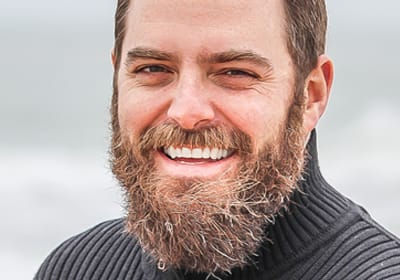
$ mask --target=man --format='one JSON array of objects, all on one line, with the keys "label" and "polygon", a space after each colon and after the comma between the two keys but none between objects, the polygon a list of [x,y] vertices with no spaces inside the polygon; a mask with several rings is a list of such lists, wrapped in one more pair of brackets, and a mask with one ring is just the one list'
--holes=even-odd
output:
[{"label": "man", "polygon": [[49,256],[37,273],[36,279],[400,279],[400,241],[375,223],[365,211],[334,190],[322,177],[318,165],[315,127],[326,107],[333,78],[333,64],[325,53],[326,12],[324,0],[254,0],[238,1],[119,0],[116,13],[115,46],[112,57],[114,66],[114,93],[112,103],[112,170],[126,192],[127,216],[123,219],[105,222],[66,241]]}]

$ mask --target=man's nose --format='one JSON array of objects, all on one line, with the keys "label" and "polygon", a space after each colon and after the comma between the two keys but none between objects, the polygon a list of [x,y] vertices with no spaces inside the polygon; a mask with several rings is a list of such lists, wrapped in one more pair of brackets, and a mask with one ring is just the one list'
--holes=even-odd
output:
[{"label": "man's nose", "polygon": [[192,79],[182,79],[178,85],[167,113],[168,117],[178,123],[183,129],[194,129],[210,122],[215,118],[215,112],[210,99],[210,94],[205,89],[200,80]]}]

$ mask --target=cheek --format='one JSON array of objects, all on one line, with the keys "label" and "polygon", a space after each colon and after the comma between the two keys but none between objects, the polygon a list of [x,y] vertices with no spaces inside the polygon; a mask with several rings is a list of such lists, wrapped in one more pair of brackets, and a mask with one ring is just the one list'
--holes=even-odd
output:
[{"label": "cheek", "polygon": [[119,122],[122,132],[126,134],[137,134],[137,130],[140,130],[139,124],[143,123],[141,113],[140,107],[141,107],[139,103],[135,102],[132,100],[124,98],[120,94],[119,99],[118,112]]},{"label": "cheek", "polygon": [[131,135],[132,127],[137,126],[137,121],[140,116],[139,105],[136,99],[131,97],[125,83],[119,83],[118,109],[118,113],[119,123],[122,131],[125,135],[128,131]]},{"label": "cheek", "polygon": [[146,128],[154,125],[161,121],[164,115],[166,115],[165,110],[167,102],[163,96],[166,96],[161,92],[147,92],[144,88],[135,87],[126,82],[124,83],[120,83],[118,101],[118,114],[119,122],[122,132],[130,137],[138,137],[141,132]]},{"label": "cheek", "polygon": [[220,110],[225,112],[225,116],[233,126],[235,126],[251,136],[254,142],[255,147],[262,145],[266,142],[272,141],[280,130],[281,126],[284,122],[286,118],[288,103],[283,99],[275,99],[260,95],[249,96],[234,100],[226,99],[223,105],[225,109]]},{"label": "cheek", "polygon": [[254,142],[255,147],[258,147],[274,140],[277,134],[280,130],[281,125],[283,116],[280,111],[277,111],[275,106],[271,106],[265,107],[258,106],[255,108],[248,114],[248,123],[247,127],[252,130],[251,131]]}]

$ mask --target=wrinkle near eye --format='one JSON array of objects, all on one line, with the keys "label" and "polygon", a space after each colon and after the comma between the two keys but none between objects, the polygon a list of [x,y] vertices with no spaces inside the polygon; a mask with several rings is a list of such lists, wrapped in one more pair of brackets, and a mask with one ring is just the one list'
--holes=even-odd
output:
[{"label": "wrinkle near eye", "polygon": [[252,86],[247,89],[255,92],[260,95],[267,96],[271,96],[272,92],[273,92],[272,89],[271,89],[264,85],[260,84],[256,84]]},{"label": "wrinkle near eye", "polygon": [[217,71],[209,76],[212,81],[218,86],[232,90],[240,91],[241,90],[247,90],[251,89],[260,84],[273,80],[269,77],[261,77],[258,73],[244,69],[236,68],[226,68],[219,71]]}]

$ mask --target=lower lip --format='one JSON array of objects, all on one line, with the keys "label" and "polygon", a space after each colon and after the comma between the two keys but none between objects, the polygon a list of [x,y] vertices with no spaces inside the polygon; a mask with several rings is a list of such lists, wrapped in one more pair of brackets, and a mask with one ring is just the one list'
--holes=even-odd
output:
[{"label": "lower lip", "polygon": [[234,167],[233,163],[237,160],[238,155],[234,154],[231,155],[226,158],[219,160],[190,159],[177,159],[173,160],[160,151],[155,152],[155,160],[159,167],[161,172],[171,176],[178,177],[214,177],[222,174],[230,168]]}]

